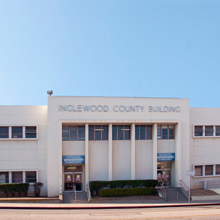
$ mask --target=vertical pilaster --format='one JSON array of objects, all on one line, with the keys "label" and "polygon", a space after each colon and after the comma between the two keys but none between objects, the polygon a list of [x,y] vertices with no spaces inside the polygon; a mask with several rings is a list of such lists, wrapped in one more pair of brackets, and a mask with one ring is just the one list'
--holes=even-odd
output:
[{"label": "vertical pilaster", "polygon": [[89,133],[89,128],[88,124],[85,124],[85,191],[87,191],[87,184],[89,184],[89,141],[88,143],[89,136],[88,131]]},{"label": "vertical pilaster", "polygon": [[183,179],[181,177],[182,174],[181,169],[182,169],[181,166],[181,124],[179,121],[179,123],[175,125],[175,158],[174,171],[175,175],[174,179],[175,183],[174,181],[174,186],[178,186],[179,184],[179,180]]},{"label": "vertical pilaster", "polygon": [[59,191],[61,187],[62,188],[64,189],[63,182],[63,173],[62,158],[62,122],[59,122],[58,141],[59,145],[58,146],[58,152],[59,150],[58,155],[59,158],[58,163],[58,167],[59,167],[58,169],[59,175],[58,179],[59,183]]},{"label": "vertical pilaster", "polygon": [[153,132],[152,130],[153,144],[153,179],[157,179],[157,124],[154,124],[152,128]]},{"label": "vertical pilaster", "polygon": [[113,165],[112,160],[113,160],[112,155],[113,155],[112,152],[112,124],[109,124],[108,129],[108,180],[111,181],[112,179],[112,172],[113,174],[112,169],[113,168],[112,165]]},{"label": "vertical pilaster", "polygon": [[9,175],[9,183],[12,183],[12,172],[10,170]]},{"label": "vertical pilaster", "polygon": [[131,179],[134,180],[135,178],[135,126],[134,122],[131,126]]},{"label": "vertical pilaster", "polygon": [[23,178],[23,183],[27,182],[26,181],[26,173],[27,172],[23,171],[23,176],[22,174]]}]

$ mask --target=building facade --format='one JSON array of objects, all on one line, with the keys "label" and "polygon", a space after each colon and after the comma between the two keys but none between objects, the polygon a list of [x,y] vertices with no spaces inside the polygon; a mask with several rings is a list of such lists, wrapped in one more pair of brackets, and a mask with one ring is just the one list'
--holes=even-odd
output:
[{"label": "building facade", "polygon": [[181,179],[189,187],[189,176],[185,176],[187,170],[195,170],[195,176],[191,178],[191,188],[207,187],[207,181],[220,180],[220,109],[208,108],[189,108],[188,99],[162,98],[138,98],[116,97],[66,97],[48,96],[48,106],[0,106],[0,183],[27,182],[31,185],[36,181],[44,183],[42,194],[50,197],[57,196],[62,192],[71,192],[75,184],[77,191],[86,191],[89,181],[98,180],[157,179],[160,184],[178,186]]}]

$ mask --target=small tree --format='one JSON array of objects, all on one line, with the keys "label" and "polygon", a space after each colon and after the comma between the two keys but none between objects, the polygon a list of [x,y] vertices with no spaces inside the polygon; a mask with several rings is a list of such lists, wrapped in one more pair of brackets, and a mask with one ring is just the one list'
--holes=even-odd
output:
[{"label": "small tree", "polygon": [[43,183],[39,182],[35,182],[37,183],[34,183],[33,187],[34,185],[34,189],[35,197],[39,197],[40,196],[41,188],[43,185]]}]

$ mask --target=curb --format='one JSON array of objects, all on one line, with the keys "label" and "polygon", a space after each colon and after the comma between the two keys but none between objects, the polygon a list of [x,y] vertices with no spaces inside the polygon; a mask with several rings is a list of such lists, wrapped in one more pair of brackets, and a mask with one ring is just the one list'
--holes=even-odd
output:
[{"label": "curb", "polygon": [[220,203],[197,203],[195,204],[180,204],[162,205],[146,205],[128,206],[124,205],[120,206],[84,206],[76,207],[78,206],[66,207],[68,206],[60,207],[55,207],[57,206],[49,207],[43,206],[39,207],[35,206],[14,206],[0,206],[0,209],[45,209],[51,210],[52,209],[124,209],[143,208],[157,208],[176,207],[181,207],[200,206],[211,206],[220,205]]}]

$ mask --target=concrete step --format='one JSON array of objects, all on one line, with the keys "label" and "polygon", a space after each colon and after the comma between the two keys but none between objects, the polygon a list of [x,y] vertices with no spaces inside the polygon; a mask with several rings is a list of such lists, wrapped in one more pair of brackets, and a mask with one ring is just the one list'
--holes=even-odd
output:
[{"label": "concrete step", "polygon": [[167,200],[168,202],[173,201],[183,202],[187,202],[188,200],[188,199],[182,192],[179,187],[168,187],[170,188],[165,188],[166,192]]}]

